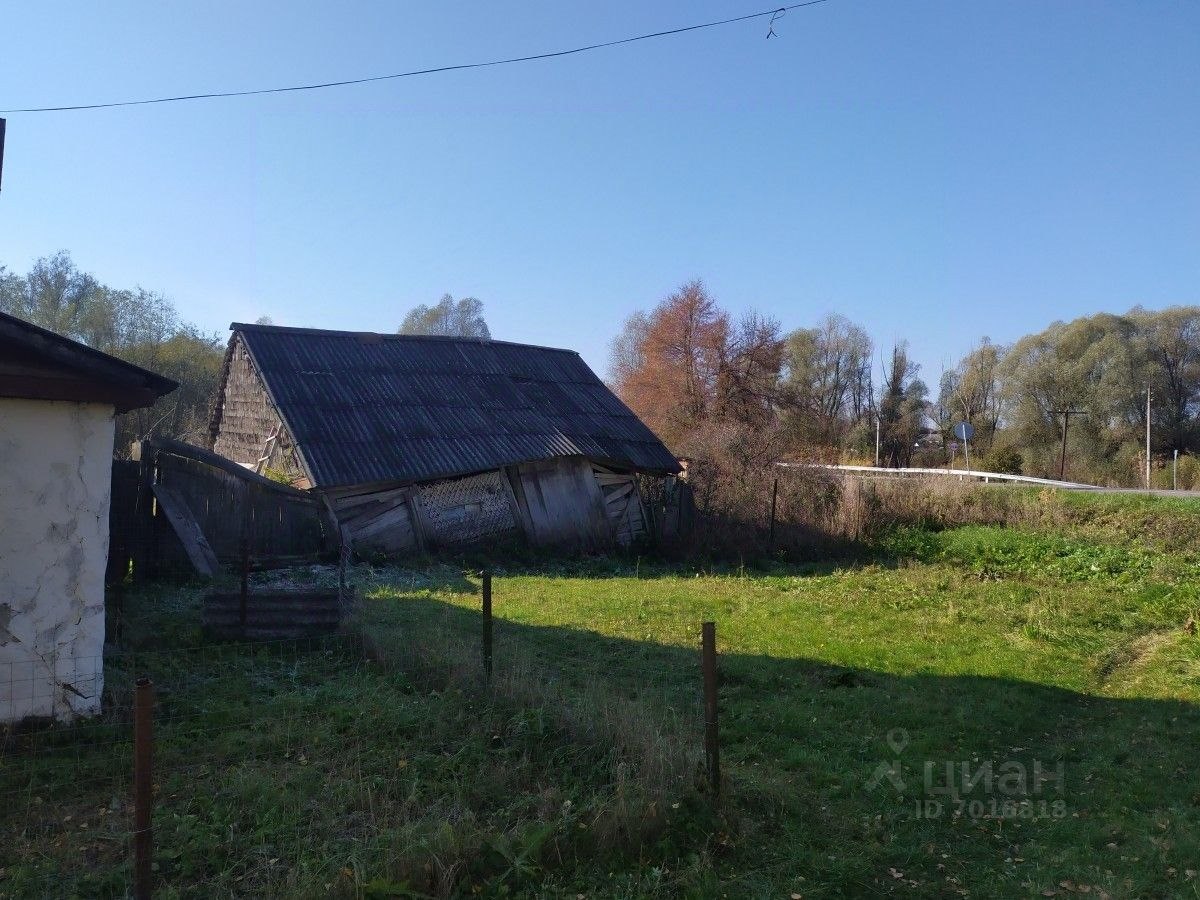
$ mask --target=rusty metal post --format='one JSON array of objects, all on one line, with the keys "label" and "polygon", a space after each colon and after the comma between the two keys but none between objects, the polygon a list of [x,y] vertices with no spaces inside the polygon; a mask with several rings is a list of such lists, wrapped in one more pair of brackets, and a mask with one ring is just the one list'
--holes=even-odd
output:
[{"label": "rusty metal post", "polygon": [[244,639],[247,622],[248,593],[250,561],[249,552],[249,543],[247,538],[243,537],[240,544],[241,558],[241,574],[239,604],[239,621],[242,633]]},{"label": "rusty metal post", "polygon": [[771,500],[770,513],[769,541],[773,547],[775,535],[777,500],[779,478],[775,477],[773,485]]},{"label": "rusty metal post", "polygon": [[152,784],[153,716],[154,690],[151,681],[144,676],[137,679],[134,712],[134,840],[133,895],[136,900],[150,900],[152,893]]},{"label": "rusty metal post", "polygon": [[492,604],[492,577],[490,571],[485,571],[482,576],[482,653],[485,677],[489,683],[491,679],[493,659],[493,627]]},{"label": "rusty metal post", "polygon": [[718,797],[720,792],[720,780],[717,691],[718,684],[715,627],[715,622],[702,622],[702,665],[704,697],[705,755],[707,773],[714,798]]}]

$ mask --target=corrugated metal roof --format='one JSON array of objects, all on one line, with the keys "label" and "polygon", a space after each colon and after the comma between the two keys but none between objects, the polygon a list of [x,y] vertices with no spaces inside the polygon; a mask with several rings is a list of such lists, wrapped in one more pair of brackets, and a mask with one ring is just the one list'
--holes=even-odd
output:
[{"label": "corrugated metal roof", "polygon": [[419,481],[493,469],[512,464],[560,456],[585,456],[614,466],[652,472],[673,472],[679,469],[675,457],[573,351],[474,339],[366,334],[233,323],[235,341],[240,334],[306,462],[316,485],[325,487],[395,481]]}]

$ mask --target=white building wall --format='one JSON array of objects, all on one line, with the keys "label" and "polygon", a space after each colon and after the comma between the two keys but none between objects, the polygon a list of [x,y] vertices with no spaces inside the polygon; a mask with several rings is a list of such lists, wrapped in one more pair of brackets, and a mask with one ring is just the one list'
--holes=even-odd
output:
[{"label": "white building wall", "polygon": [[52,716],[62,720],[99,711],[103,683],[104,579],[107,558],[114,414],[112,405],[0,398],[0,721],[18,721],[28,716]]}]

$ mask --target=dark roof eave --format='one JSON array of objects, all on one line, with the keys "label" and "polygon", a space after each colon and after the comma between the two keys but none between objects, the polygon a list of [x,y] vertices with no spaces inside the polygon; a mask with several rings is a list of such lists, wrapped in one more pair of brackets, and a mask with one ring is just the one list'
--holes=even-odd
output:
[{"label": "dark roof eave", "polygon": [[107,384],[115,395],[123,397],[128,406],[123,411],[149,405],[159,398],[175,390],[179,385],[175,381],[8,314],[0,313],[0,340],[43,357],[46,361],[78,372],[88,380],[93,390],[100,390],[100,382]]}]

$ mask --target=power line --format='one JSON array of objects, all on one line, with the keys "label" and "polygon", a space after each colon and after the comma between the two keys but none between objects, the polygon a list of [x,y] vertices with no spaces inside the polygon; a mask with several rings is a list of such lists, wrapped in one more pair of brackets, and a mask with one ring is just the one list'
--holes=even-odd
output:
[{"label": "power line", "polygon": [[[302,85],[232,91],[201,93],[99,103],[11,109],[0,111],[6,114],[77,111],[156,104],[196,100],[240,97],[315,90],[384,81],[417,76],[538,61],[583,53],[641,41],[672,36],[694,31],[725,26],[768,16],[772,16],[772,23],[787,11],[817,5],[828,0],[806,0],[806,1],[740,16],[681,27],[567,49],[487,61],[440,66],[397,73]],[[775,33],[770,30],[768,37]]]}]

